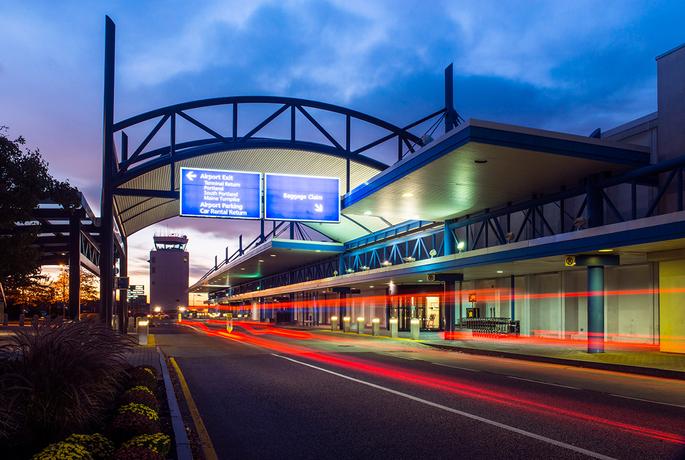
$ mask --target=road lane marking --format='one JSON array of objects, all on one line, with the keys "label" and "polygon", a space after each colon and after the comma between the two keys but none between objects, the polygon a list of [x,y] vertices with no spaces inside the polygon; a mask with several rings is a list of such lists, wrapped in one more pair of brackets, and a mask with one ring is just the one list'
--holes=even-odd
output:
[{"label": "road lane marking", "polygon": [[210,437],[198,410],[197,406],[192,397],[190,390],[183,374],[175,359],[173,357],[169,357],[170,362],[175,371],[190,413],[196,428],[197,434],[201,444],[202,451],[206,460],[219,460]]},{"label": "road lane marking", "polygon": [[655,404],[663,405],[680,408],[685,408],[685,405],[681,405],[656,401],[633,397],[616,394],[609,394],[612,396],[621,398],[634,400],[644,402]]},{"label": "road lane marking", "polygon": [[402,397],[433,407],[493,426],[559,447],[573,451],[594,458],[605,460],[614,460],[614,458],[560,441],[492,420],[473,414],[446,406],[376,384],[349,376],[285,356],[274,353],[270,353],[274,356],[342,378]]},{"label": "road lane marking", "polygon": [[448,364],[433,362],[430,364],[446,367],[458,369],[473,372],[480,372],[480,370],[457,366],[452,365]]},{"label": "road lane marking", "polygon": [[576,390],[580,390],[582,389],[576,387],[565,385],[548,382],[525,378],[513,376],[506,376],[509,378],[524,381],[536,383],[541,384],[558,387]]}]

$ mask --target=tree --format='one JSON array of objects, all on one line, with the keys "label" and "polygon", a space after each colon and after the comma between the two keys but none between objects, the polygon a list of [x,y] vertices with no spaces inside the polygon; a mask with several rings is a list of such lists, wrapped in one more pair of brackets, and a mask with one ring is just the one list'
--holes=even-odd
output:
[{"label": "tree", "polygon": [[[99,300],[99,288],[96,276],[91,273],[81,269],[80,274],[80,297],[81,301],[86,302],[95,301]],[[54,291],[54,295],[53,300],[63,304],[67,304],[69,300],[69,278],[70,278],[68,269],[62,268],[54,282],[51,285]]]},{"label": "tree", "polygon": [[76,209],[80,204],[80,193],[68,183],[54,179],[49,173],[47,164],[42,158],[39,151],[26,148],[23,136],[11,141],[6,135],[7,128],[0,126],[0,262],[0,281],[10,293],[34,284],[39,281],[40,265],[40,255],[38,249],[32,246],[36,238],[36,226],[17,227],[18,225],[29,223],[33,220],[32,213],[42,200],[51,200],[69,209]]}]

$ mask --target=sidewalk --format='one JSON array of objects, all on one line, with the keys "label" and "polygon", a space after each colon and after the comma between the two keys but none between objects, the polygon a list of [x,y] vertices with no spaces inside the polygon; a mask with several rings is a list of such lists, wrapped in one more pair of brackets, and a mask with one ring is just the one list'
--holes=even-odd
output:
[{"label": "sidewalk", "polygon": [[[464,353],[492,356],[573,366],[685,380],[685,354],[656,352],[653,346],[636,346],[629,350],[621,349],[621,344],[606,343],[606,353],[590,354],[586,352],[584,342],[580,341],[571,345],[559,340],[548,340],[540,339],[538,343],[526,343],[526,338],[489,338],[483,337],[466,340],[443,340],[441,332],[421,332],[418,341],[410,340],[408,332],[400,332],[398,339],[391,339],[389,331],[381,328],[379,337],[385,339],[407,341],[445,350]],[[375,338],[367,333],[358,334],[354,331],[347,333],[330,330],[330,326],[317,326],[309,328],[293,326],[283,326],[289,328],[336,335]]]},{"label": "sidewalk", "polygon": [[135,366],[145,365],[153,367],[161,374],[161,370],[159,358],[159,353],[156,347],[149,343],[147,346],[139,345],[135,345],[131,351],[127,353],[127,359],[130,365]]}]

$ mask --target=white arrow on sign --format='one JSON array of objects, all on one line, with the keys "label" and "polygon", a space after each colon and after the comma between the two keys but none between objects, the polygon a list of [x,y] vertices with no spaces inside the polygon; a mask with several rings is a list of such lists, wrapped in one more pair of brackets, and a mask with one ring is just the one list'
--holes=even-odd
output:
[{"label": "white arrow on sign", "polygon": [[189,181],[193,181],[197,176],[193,171],[190,171],[186,173],[186,176]]},{"label": "white arrow on sign", "polygon": [[323,204],[319,203],[315,203],[314,206],[314,208],[315,212],[320,213],[322,213],[324,210]]}]

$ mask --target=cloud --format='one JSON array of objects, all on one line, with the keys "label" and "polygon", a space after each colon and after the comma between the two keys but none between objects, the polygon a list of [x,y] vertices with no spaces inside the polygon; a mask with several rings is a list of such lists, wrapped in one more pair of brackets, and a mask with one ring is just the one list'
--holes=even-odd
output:
[{"label": "cloud", "polygon": [[121,70],[125,83],[130,86],[145,86],[158,84],[185,73],[194,73],[216,64],[229,62],[244,50],[221,47],[221,42],[216,40],[220,30],[238,32],[245,29],[254,13],[263,6],[270,3],[270,0],[253,0],[246,2],[239,0],[213,2],[204,8],[199,8],[178,31],[174,29],[162,38],[149,37],[144,43],[130,43],[125,52]]},{"label": "cloud", "polygon": [[570,2],[504,2],[481,0],[472,2],[461,3],[459,8],[445,6],[445,11],[456,27],[454,38],[459,44],[458,71],[466,75],[496,76],[544,87],[558,87],[574,83],[554,72],[560,65],[575,57],[594,53],[612,44],[613,38],[626,24],[640,13],[640,8],[626,3],[604,2],[599,15],[596,2],[585,0]]}]

